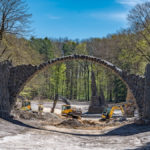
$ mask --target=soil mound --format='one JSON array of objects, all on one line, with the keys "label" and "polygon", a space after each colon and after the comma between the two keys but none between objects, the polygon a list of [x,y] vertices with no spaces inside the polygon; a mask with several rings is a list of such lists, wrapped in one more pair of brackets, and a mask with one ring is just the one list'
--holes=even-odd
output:
[{"label": "soil mound", "polygon": [[49,122],[54,123],[58,123],[62,122],[63,119],[58,115],[54,113],[44,113],[41,117],[41,119],[46,121]]},{"label": "soil mound", "polygon": [[64,126],[70,128],[75,128],[83,126],[82,122],[76,119],[68,119],[63,121],[60,123],[56,125],[59,126]]},{"label": "soil mound", "polygon": [[60,123],[62,120],[62,118],[58,115],[54,113],[45,113],[39,114],[38,112],[28,111],[17,110],[13,112],[13,114],[14,118],[18,119],[21,118],[19,119],[32,120],[38,120],[54,123]]},{"label": "soil mound", "polygon": [[25,111],[20,111],[19,118],[28,120],[37,119],[38,118],[38,114],[36,113]]}]

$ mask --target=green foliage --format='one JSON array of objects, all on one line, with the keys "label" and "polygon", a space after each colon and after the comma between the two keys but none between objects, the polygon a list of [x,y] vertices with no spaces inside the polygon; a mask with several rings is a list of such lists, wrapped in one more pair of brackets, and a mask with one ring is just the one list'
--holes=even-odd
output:
[{"label": "green foliage", "polygon": [[30,41],[27,40],[23,38],[17,38],[17,37],[13,35],[7,34],[7,36],[4,36],[3,40],[0,45],[0,61],[6,60],[11,60],[14,66],[15,65],[28,64],[32,64],[36,65],[42,63],[43,61],[43,57],[36,51],[30,45]]},{"label": "green foliage", "polygon": [[80,43],[76,46],[75,51],[76,54],[81,54],[85,55],[89,54],[87,53],[86,44],[86,43]]},{"label": "green foliage", "polygon": [[[146,62],[141,54],[136,48],[142,49],[145,55],[150,55],[148,50],[149,46],[145,40],[140,40],[136,43],[136,47],[131,46],[133,44],[130,40],[136,36],[132,34],[122,33],[118,33],[120,34],[111,35],[106,38],[102,39],[98,39],[98,38],[80,42],[77,42],[69,40],[60,40],[62,41],[48,39],[48,38],[41,39],[32,37],[30,40],[20,39],[14,36],[8,35],[3,39],[3,45],[7,45],[8,50],[6,51],[1,59],[2,60],[6,58],[11,54],[11,57],[14,65],[25,64],[39,64],[53,58],[64,55],[79,54],[89,55],[92,54],[107,60],[113,63],[117,66],[130,73],[143,74]],[[103,67],[93,63],[85,61],[76,61],[64,62],[54,65],[42,72],[40,72],[26,85],[24,89],[21,93],[21,95],[27,98],[32,99],[36,97],[52,99],[55,99],[56,95],[61,95],[68,98],[72,100],[76,100],[89,101],[91,98],[91,72],[93,71],[95,75],[97,91],[98,96],[100,96],[100,90],[102,89],[106,100],[119,102],[120,101],[124,101],[126,97],[127,91],[126,87],[122,81],[115,75],[109,70]]]},{"label": "green foliage", "polygon": [[48,38],[40,39],[35,39],[33,36],[30,41],[31,45],[32,48],[39,52],[39,53],[44,55],[45,56],[45,60],[50,60],[48,59],[54,58],[54,47],[52,43]]},{"label": "green foliage", "polygon": [[[25,89],[29,95],[27,96],[34,97],[40,97],[52,99],[55,99],[56,95],[61,95],[70,99],[83,100],[90,100],[91,96],[91,71],[94,71],[96,78],[96,83],[98,95],[100,95],[100,89],[102,89],[104,93],[104,97],[109,101],[124,101],[126,97],[127,90],[123,82],[110,71],[98,65],[89,62],[83,61],[72,61],[70,62],[66,62],[54,65],[43,72],[38,74],[36,78],[33,78],[30,85],[25,86],[30,87],[31,91]],[[68,55],[76,53],[77,54],[81,54],[88,55],[89,53],[88,51],[89,41],[77,43],[73,41],[61,41],[59,45],[57,40],[57,46],[56,42],[46,38],[44,39],[38,39],[32,38],[30,41],[31,47],[36,49],[39,53],[43,55],[44,59],[43,61],[47,60],[54,57],[58,56],[55,50],[63,51],[63,55]],[[116,53],[108,53],[107,51],[107,56],[115,55],[118,58],[114,61],[119,63],[120,67],[130,72],[134,72],[131,67],[135,66],[140,65],[141,56],[136,54],[134,51],[130,51],[129,47],[124,47],[124,42],[129,42],[127,37],[122,35],[115,35],[108,38],[110,43],[110,40],[116,40],[118,38],[124,41],[120,42],[118,46],[122,48]],[[95,45],[98,47],[103,40],[96,39],[96,41],[92,40],[92,42],[94,41],[93,45]],[[104,52],[100,54],[105,57],[106,55]],[[59,49],[61,44],[63,49]],[[134,70],[139,71],[139,67]],[[105,39],[107,45],[107,39]]]},{"label": "green foliage", "polygon": [[[46,38],[37,38],[33,37],[29,40],[23,38],[19,38],[13,35],[9,34],[4,34],[3,39],[0,44],[0,61],[6,60],[12,60],[13,65],[30,64],[37,65],[41,63],[57,57],[75,54],[93,55],[109,61],[127,72],[136,74],[143,75],[146,64],[150,61],[150,18],[148,18],[150,10],[150,1],[136,6],[129,12],[128,19],[131,25],[129,30],[123,30],[120,32],[115,34],[109,35],[105,38],[92,38],[82,41],[76,41],[65,39],[57,39],[57,40]],[[54,65],[42,72],[40,72],[26,85],[24,90],[19,94],[27,98],[32,99],[36,97],[55,99],[56,95],[61,95],[68,98],[72,100],[85,100],[89,101],[91,97],[91,72],[93,71],[95,75],[96,84],[97,90],[97,95],[100,96],[101,90],[103,90],[104,96],[108,101],[124,101],[126,97],[127,91],[125,84],[115,75],[109,70],[103,67],[93,63],[84,61],[78,61],[74,61],[64,62]]]},{"label": "green foliage", "polygon": [[115,99],[116,102],[125,101],[127,92],[127,89],[124,83],[119,79],[115,77],[114,82],[114,90],[113,91]]},{"label": "green foliage", "polygon": [[64,43],[63,46],[62,50],[63,50],[64,55],[69,55],[73,54],[73,53],[75,50],[77,44],[73,41],[68,41]]}]

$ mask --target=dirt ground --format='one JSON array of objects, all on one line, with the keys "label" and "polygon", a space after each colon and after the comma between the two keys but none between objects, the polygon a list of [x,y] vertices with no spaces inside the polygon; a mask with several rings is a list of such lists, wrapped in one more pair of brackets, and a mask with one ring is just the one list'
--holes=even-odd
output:
[{"label": "dirt ground", "polygon": [[[59,128],[55,126],[44,126],[43,128],[39,128],[37,122],[33,122],[27,121],[27,125],[22,122],[18,121],[9,122],[5,120],[0,119],[0,150],[26,150],[30,149],[35,150],[33,149],[42,150],[72,150],[70,149],[79,150],[107,150],[143,150],[144,148],[148,150],[150,149],[150,127],[146,126],[138,126],[134,124],[129,124],[121,126],[114,127],[110,127],[99,130],[86,130]],[[38,127],[36,128],[28,124],[33,124]]]},{"label": "dirt ground", "polygon": [[44,116],[40,118],[34,118],[34,115],[31,119],[27,119],[15,118],[18,120],[8,120],[0,119],[0,150],[35,150],[33,149],[40,150],[72,150],[70,149],[79,150],[138,150],[150,150],[150,126],[141,126],[135,125],[131,119],[127,121],[110,121],[109,123],[105,123],[99,122],[97,118],[92,119],[90,118],[85,118],[81,120],[73,120],[69,118],[65,119],[58,116],[60,115],[55,115],[49,114],[45,112]]}]

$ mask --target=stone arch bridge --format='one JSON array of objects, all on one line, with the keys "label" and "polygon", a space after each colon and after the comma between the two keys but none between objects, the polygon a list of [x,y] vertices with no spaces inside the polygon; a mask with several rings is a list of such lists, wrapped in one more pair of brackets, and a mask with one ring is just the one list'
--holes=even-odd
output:
[{"label": "stone arch bridge", "polygon": [[52,65],[61,62],[75,60],[85,60],[94,62],[103,66],[109,69],[115,73],[125,84],[128,90],[128,95],[131,95],[136,101],[137,106],[139,111],[140,117],[147,117],[144,112],[145,108],[144,94],[145,92],[144,87],[145,89],[145,77],[143,77],[136,75],[132,74],[128,74],[127,72],[122,70],[111,63],[103,59],[91,56],[81,55],[69,55],[71,56],[66,56],[50,60],[50,61],[40,64],[39,66],[27,65],[12,66],[12,65],[9,61],[1,62],[0,65],[0,116],[4,116],[9,115],[10,112],[15,103],[17,97],[26,84],[34,75]]}]

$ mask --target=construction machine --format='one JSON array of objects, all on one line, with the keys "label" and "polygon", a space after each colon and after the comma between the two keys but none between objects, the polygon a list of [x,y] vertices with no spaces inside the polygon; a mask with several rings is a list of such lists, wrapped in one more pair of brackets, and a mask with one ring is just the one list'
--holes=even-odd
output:
[{"label": "construction machine", "polygon": [[62,100],[65,104],[66,105],[62,105],[61,114],[63,116],[75,118],[77,118],[77,119],[81,117],[82,113],[81,109],[77,109],[76,107],[72,107],[70,101],[67,99],[63,97],[60,97],[59,95],[59,100]]},{"label": "construction machine", "polygon": [[77,119],[81,117],[82,113],[81,109],[78,109],[74,107],[71,107],[71,105],[62,105],[62,109],[61,112],[62,116],[70,117],[74,118],[78,118]]},{"label": "construction machine", "polygon": [[29,100],[25,100],[23,101],[22,102],[22,106],[21,110],[23,110],[27,111],[31,110],[31,101]]},{"label": "construction machine", "polygon": [[64,117],[65,116],[72,112],[72,110],[71,105],[62,105],[61,113]]},{"label": "construction machine", "polygon": [[113,114],[115,110],[121,110],[121,111],[124,117],[125,113],[124,108],[123,107],[125,106],[120,105],[122,106],[114,106],[106,108],[104,110],[101,116],[102,120],[110,120],[108,119],[112,118]]}]

